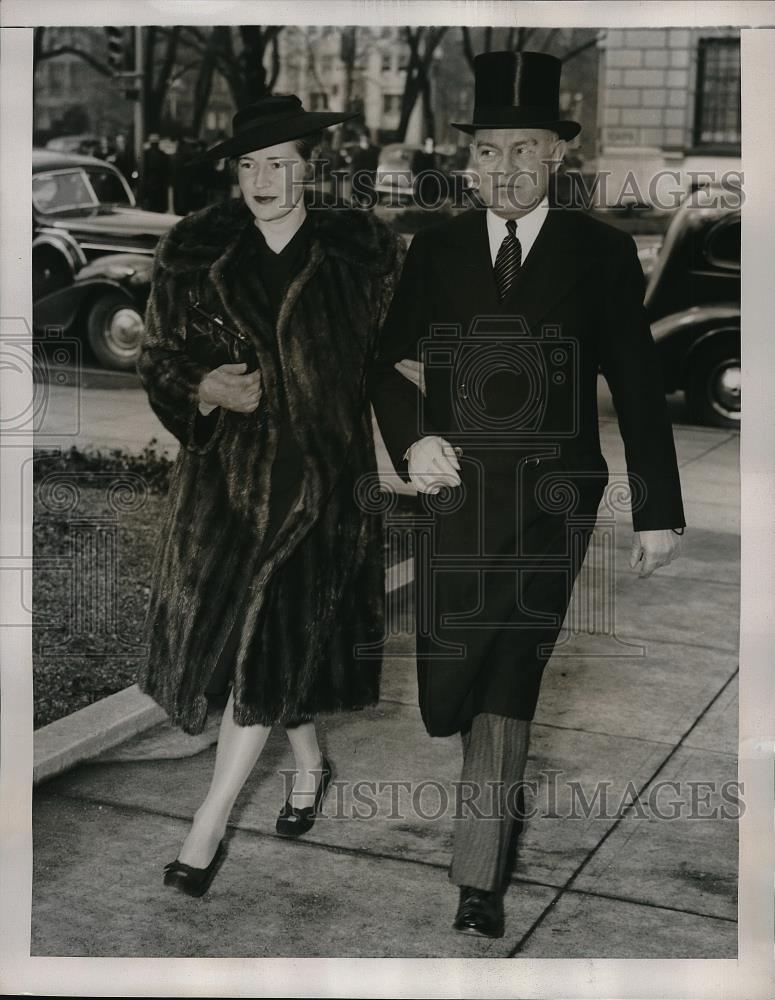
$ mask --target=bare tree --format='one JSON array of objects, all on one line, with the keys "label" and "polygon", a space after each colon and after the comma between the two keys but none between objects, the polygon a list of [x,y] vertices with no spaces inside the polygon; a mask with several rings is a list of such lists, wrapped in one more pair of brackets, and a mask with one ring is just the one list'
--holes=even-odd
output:
[{"label": "bare tree", "polygon": [[[284,26],[216,26],[208,30],[190,26],[181,29],[181,44],[197,57],[198,75],[194,90],[194,106],[191,126],[196,133],[200,130],[210,93],[214,74],[219,73],[227,84],[236,107],[240,107],[272,92],[280,71],[279,36]],[[268,51],[270,64],[268,71],[265,65],[265,58]]]},{"label": "bare tree", "polygon": [[409,57],[403,94],[398,132],[399,141],[405,138],[410,118],[419,97],[422,99],[424,134],[434,135],[434,122],[431,89],[431,66],[437,48],[447,30],[447,26],[431,27],[407,27],[402,28],[403,37],[409,47]]},{"label": "bare tree", "polygon": [[[531,51],[551,52],[565,63],[597,44],[598,37],[595,31],[591,38],[586,38],[579,44],[563,52],[561,48],[556,52],[558,29],[545,29],[542,38],[538,29],[521,27],[507,29],[502,43],[498,46],[498,38],[494,36],[495,29],[488,27],[481,32],[482,52],[492,51],[494,47],[504,50],[517,51],[524,51],[529,41]],[[463,26],[461,30],[463,51],[469,67],[473,70],[476,53],[471,28]]]}]

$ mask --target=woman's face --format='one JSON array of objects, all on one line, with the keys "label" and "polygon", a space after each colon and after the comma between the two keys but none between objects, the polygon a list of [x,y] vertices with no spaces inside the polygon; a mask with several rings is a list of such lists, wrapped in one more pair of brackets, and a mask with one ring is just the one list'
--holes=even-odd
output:
[{"label": "woman's face", "polygon": [[303,196],[305,175],[307,168],[306,161],[301,157],[292,140],[242,155],[237,159],[237,173],[239,186],[245,202],[257,220],[266,222],[280,219],[291,211]]}]

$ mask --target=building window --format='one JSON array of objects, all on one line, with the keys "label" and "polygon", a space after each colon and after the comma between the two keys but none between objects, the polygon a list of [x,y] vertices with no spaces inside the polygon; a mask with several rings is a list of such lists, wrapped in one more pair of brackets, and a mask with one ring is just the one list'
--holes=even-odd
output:
[{"label": "building window", "polygon": [[333,55],[323,55],[320,60],[321,73],[326,74],[330,73],[333,68]]},{"label": "building window", "polygon": [[405,71],[408,69],[409,61],[409,53],[407,49],[403,48],[399,50],[398,69],[400,71]]},{"label": "building window", "polygon": [[328,106],[327,94],[324,92],[312,92],[310,95],[310,109],[313,111],[319,111],[326,110]]},{"label": "building window", "polygon": [[401,108],[401,94],[383,94],[383,113],[387,115],[400,113]]},{"label": "building window", "polygon": [[388,52],[382,54],[381,65],[382,72],[385,73],[390,72],[392,68],[392,54]]},{"label": "building window", "polygon": [[699,43],[695,116],[694,143],[696,147],[739,147],[741,139],[741,99],[740,44],[738,39],[701,39]]}]

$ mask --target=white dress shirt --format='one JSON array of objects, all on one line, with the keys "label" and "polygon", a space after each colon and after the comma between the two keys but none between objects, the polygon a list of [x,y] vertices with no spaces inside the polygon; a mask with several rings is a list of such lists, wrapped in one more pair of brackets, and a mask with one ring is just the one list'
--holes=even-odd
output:
[{"label": "white dress shirt", "polygon": [[[537,206],[524,216],[516,220],[517,224],[516,235],[520,242],[521,248],[521,259],[523,264],[528,255],[548,214],[549,208],[547,195]],[[508,231],[506,227],[506,219],[498,216],[489,208],[486,211],[487,228],[492,262],[494,266],[498,251]]]}]

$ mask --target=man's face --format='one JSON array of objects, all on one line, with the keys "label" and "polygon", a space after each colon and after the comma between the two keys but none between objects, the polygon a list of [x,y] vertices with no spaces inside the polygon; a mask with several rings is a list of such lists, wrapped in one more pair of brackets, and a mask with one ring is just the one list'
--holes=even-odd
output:
[{"label": "man's face", "polygon": [[484,203],[500,216],[507,218],[515,218],[525,214],[537,205],[546,193],[551,173],[561,161],[567,145],[554,132],[544,129],[477,129],[471,146],[473,164],[480,177],[479,194]]},{"label": "man's face", "polygon": [[303,196],[306,162],[299,154],[294,143],[290,141],[241,155],[237,161],[237,177],[242,197],[257,221],[269,222],[280,219],[291,211]]}]

